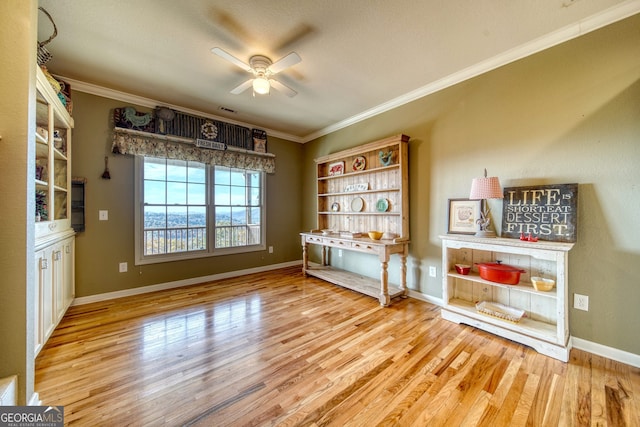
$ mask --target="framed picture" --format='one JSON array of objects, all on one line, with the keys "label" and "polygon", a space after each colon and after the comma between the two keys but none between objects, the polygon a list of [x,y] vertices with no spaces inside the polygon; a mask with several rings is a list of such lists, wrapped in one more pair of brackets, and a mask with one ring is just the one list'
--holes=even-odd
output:
[{"label": "framed picture", "polygon": [[448,233],[465,234],[475,234],[480,228],[477,220],[480,219],[481,207],[481,200],[457,199],[449,199],[448,208]]},{"label": "framed picture", "polygon": [[503,217],[502,222],[502,237],[519,238],[523,235],[537,238],[541,240],[573,243],[577,241],[578,191],[578,183],[565,184],[541,185],[521,187],[504,187]]},{"label": "framed picture", "polygon": [[258,139],[254,138],[254,151],[261,153],[266,153],[267,151],[267,143],[266,139]]},{"label": "framed picture", "polygon": [[338,162],[330,163],[328,167],[329,167],[328,174],[329,176],[342,175],[344,172],[345,165],[344,161],[342,161]]}]

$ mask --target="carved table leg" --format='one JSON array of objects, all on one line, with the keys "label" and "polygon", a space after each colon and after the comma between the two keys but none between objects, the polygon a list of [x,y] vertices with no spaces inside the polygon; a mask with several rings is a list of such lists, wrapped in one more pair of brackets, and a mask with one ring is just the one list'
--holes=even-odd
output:
[{"label": "carved table leg", "polygon": [[327,247],[323,245],[321,248],[322,260],[322,265],[325,266],[327,265]]},{"label": "carved table leg", "polygon": [[302,272],[305,277],[307,276],[308,262],[308,246],[306,242],[305,241],[302,245],[303,254]]},{"label": "carved table leg", "polygon": [[387,307],[390,303],[390,298],[388,290],[388,261],[381,261],[381,292],[379,296],[380,305]]},{"label": "carved table leg", "polygon": [[408,290],[406,282],[407,264],[406,266],[407,256],[407,249],[405,246],[405,249],[403,253],[400,258],[401,258],[401,285],[400,287],[402,291],[402,298],[407,298],[408,296]]}]

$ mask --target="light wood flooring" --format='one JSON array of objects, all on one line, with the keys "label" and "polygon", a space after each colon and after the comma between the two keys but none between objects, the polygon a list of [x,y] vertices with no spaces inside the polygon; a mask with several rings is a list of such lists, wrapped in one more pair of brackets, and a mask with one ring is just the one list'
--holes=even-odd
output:
[{"label": "light wood flooring", "polygon": [[395,299],[389,308],[381,308],[376,300],[314,278],[304,278],[298,267],[92,304],[71,307],[36,361],[36,389],[44,405],[64,405],[67,424],[85,426],[238,426],[261,425],[296,426],[597,426],[640,426],[640,369],[574,349],[568,364],[540,355],[531,349],[471,327],[442,320],[437,306],[413,299]]}]

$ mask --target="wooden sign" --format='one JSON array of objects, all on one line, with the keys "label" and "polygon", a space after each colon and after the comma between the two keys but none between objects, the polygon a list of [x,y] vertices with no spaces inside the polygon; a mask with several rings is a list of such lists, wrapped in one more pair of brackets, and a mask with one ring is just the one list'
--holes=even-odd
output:
[{"label": "wooden sign", "polygon": [[221,150],[223,151],[227,149],[227,145],[223,143],[205,139],[196,139],[196,143],[195,144],[197,147],[210,149]]},{"label": "wooden sign", "polygon": [[504,188],[502,228],[502,237],[519,238],[523,235],[526,237],[530,235],[541,240],[563,242],[575,242],[577,230],[577,206],[578,184],[560,184],[554,185]]}]

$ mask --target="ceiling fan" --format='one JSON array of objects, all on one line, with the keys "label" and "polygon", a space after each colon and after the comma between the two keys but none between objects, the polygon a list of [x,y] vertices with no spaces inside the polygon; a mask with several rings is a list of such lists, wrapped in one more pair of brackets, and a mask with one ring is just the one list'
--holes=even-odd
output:
[{"label": "ceiling fan", "polygon": [[297,92],[274,78],[272,76],[300,62],[301,58],[297,53],[292,52],[275,62],[272,62],[268,57],[260,55],[252,56],[247,64],[219,47],[216,47],[210,50],[215,54],[248,72],[252,73],[253,77],[231,90],[231,94],[240,94],[252,86],[254,94],[269,94],[271,86],[272,87],[290,97],[296,96]]}]

